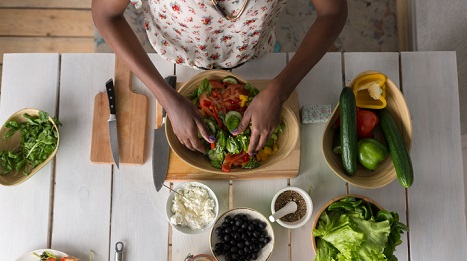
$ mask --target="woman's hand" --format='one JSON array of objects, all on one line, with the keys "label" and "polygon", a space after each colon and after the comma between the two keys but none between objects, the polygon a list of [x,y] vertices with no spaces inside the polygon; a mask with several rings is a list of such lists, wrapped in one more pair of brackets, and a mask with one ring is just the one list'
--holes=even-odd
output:
[{"label": "woman's hand", "polygon": [[266,88],[257,95],[252,101],[245,112],[241,121],[236,130],[232,133],[236,135],[241,133],[248,128],[251,120],[251,136],[248,151],[249,155],[255,155],[260,149],[264,147],[267,141],[272,135],[275,129],[280,123],[281,108],[283,103],[277,92],[273,91],[272,88]]},{"label": "woman's hand", "polygon": [[181,143],[191,150],[205,153],[206,149],[200,141],[198,137],[198,130],[204,139],[209,143],[215,142],[215,137],[211,134],[198,110],[196,108],[188,99],[177,93],[168,103],[166,107],[167,114],[170,119],[174,133],[178,138]]}]

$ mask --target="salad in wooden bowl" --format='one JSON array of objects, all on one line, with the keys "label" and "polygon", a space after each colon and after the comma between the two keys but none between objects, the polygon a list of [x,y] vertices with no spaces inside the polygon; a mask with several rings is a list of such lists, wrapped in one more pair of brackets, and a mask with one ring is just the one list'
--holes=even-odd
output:
[{"label": "salad in wooden bowl", "polygon": [[249,145],[251,132],[249,128],[242,133],[237,135],[231,134],[237,127],[250,103],[259,92],[257,88],[241,78],[227,71],[219,70],[210,70],[197,75],[187,82],[180,88],[179,93],[190,99],[200,111],[206,124],[217,140],[213,143],[207,143],[200,135],[200,139],[205,145],[208,151],[205,155],[190,150],[180,143],[173,130],[169,119],[166,125],[166,133],[169,144],[176,155],[184,162],[198,169],[208,172],[222,174],[233,172],[237,174],[254,172],[278,162],[287,157],[296,146],[299,136],[299,128],[298,121],[292,109],[284,105],[281,114],[281,122],[263,148],[254,156],[250,156],[247,151]]}]

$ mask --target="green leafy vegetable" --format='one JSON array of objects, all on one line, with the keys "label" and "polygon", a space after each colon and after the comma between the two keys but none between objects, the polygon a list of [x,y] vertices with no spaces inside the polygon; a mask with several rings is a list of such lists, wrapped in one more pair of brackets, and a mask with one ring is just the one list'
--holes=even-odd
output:
[{"label": "green leafy vegetable", "polygon": [[41,253],[41,255],[36,254],[38,253],[33,253],[36,257],[41,258],[38,260],[46,260],[50,258],[52,258],[58,261],[58,258],[52,254],[52,253],[48,251],[45,251]]},{"label": "green leafy vegetable", "polygon": [[[19,146],[11,151],[4,151],[0,152],[0,162],[4,169],[1,174],[4,175],[15,170],[15,174],[22,171],[24,175],[28,175],[30,171],[46,160],[53,152],[56,148],[58,140],[58,133],[54,126],[49,120],[49,114],[40,110],[38,117],[29,115],[26,112],[23,116],[27,119],[24,123],[19,123],[15,121],[9,121],[4,125],[9,129],[3,138],[6,139],[11,138],[18,130],[20,134],[20,142]],[[62,124],[55,118],[53,120],[58,127]]]},{"label": "green leafy vegetable", "polygon": [[409,230],[407,226],[399,222],[398,213],[381,210],[374,216],[373,211],[374,206],[371,203],[349,196],[330,205],[324,213],[320,217],[317,226],[313,231],[313,236],[316,237],[317,247],[317,254],[315,260],[369,260],[373,261],[386,260],[398,260],[393,254],[397,245],[401,244],[400,236],[403,232]]}]

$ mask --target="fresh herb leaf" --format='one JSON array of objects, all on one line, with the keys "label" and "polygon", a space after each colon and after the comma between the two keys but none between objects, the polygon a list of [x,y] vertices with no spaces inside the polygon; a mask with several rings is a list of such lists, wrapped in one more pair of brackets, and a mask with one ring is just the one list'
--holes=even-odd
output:
[{"label": "fresh herb leaf", "polygon": [[[6,174],[14,170],[17,172],[23,172],[23,174],[27,175],[36,167],[46,160],[53,152],[56,148],[58,141],[58,133],[53,124],[49,120],[49,114],[43,111],[39,111],[39,116],[32,116],[26,113],[22,115],[27,119],[25,122],[19,123],[15,121],[9,121],[4,125],[9,129],[3,138],[6,139],[11,138],[18,130],[20,134],[20,143],[18,147],[10,151],[4,151],[0,152],[0,160],[3,167],[2,175]],[[57,126],[61,126],[61,123],[55,118],[52,119]]]}]

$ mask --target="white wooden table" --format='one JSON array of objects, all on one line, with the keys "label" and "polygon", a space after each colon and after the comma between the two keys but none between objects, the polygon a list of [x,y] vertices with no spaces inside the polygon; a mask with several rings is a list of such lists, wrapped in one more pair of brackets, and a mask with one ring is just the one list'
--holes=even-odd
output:
[{"label": "white wooden table", "polygon": [[[90,163],[90,147],[94,98],[97,93],[105,91],[104,82],[114,76],[114,55],[107,54],[5,54],[4,59],[0,109],[0,123],[4,123],[13,112],[26,107],[39,108],[59,117],[62,123],[60,148],[54,161],[26,182],[14,187],[0,187],[0,259],[9,261],[33,249],[54,248],[88,261],[90,249],[94,253],[93,260],[113,260],[116,241],[125,242],[125,260],[184,260],[187,254],[210,253],[208,232],[193,237],[173,231],[170,236],[165,211],[168,190],[164,189],[157,193],[154,187],[151,171],[152,130],[155,124],[155,100],[141,82],[135,78],[133,84],[135,91],[148,95],[150,106],[146,163],[141,166],[121,165],[120,170],[110,166]],[[325,123],[301,125],[301,163],[299,175],[293,179],[283,179],[248,181],[202,181],[214,190],[218,197],[221,213],[229,208],[229,195],[234,207],[251,207],[269,216],[271,198],[280,189],[289,185],[301,187],[310,193],[315,207],[314,216],[303,228],[289,231],[273,223],[276,242],[271,261],[312,260],[314,256],[311,245],[311,224],[319,208],[332,197],[347,193],[357,193],[373,198],[385,208],[399,213],[401,220],[409,225],[411,232],[403,235],[403,244],[397,247],[396,256],[401,260],[464,260],[467,255],[467,243],[457,75],[456,70],[456,56],[454,52],[402,53],[328,53],[298,86],[300,106],[327,104],[336,105],[342,87],[361,71],[376,70],[387,74],[402,90],[411,113],[413,128],[413,141],[411,153],[415,175],[414,185],[405,191],[396,181],[378,190],[361,189],[345,183],[328,168],[321,153],[321,138]],[[270,54],[233,71],[247,79],[270,79],[284,67],[292,54]],[[200,71],[172,65],[155,55],[151,57],[163,76],[176,73],[179,81],[185,81]]]}]

